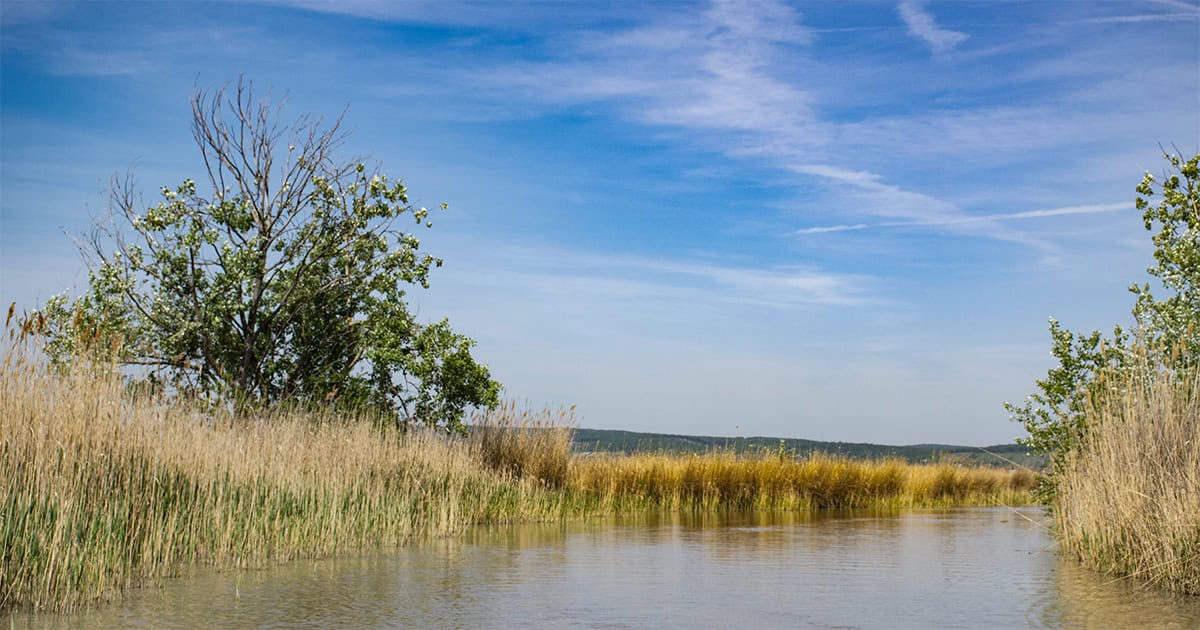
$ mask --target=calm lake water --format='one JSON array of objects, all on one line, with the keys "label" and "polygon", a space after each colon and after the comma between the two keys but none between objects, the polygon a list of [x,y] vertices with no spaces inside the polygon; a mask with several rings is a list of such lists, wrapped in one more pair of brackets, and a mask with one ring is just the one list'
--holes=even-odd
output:
[{"label": "calm lake water", "polygon": [[1086,571],[1056,556],[1040,509],[987,508],[871,514],[804,515],[788,514],[669,515],[562,525],[480,528],[461,538],[420,543],[400,550],[357,558],[298,562],[264,571],[199,575],[132,592],[116,604],[76,615],[17,618],[15,626],[74,628],[476,628],[490,627],[713,628],[1200,628],[1200,599],[1166,595]]}]

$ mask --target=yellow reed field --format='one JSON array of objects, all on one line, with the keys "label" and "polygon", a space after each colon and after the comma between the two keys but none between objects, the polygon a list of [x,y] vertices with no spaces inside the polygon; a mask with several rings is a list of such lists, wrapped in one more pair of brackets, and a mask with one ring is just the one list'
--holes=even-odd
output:
[{"label": "yellow reed field", "polygon": [[547,491],[541,483],[519,481],[483,466],[465,442],[425,432],[402,433],[340,418],[284,415],[234,423],[128,397],[118,379],[82,369],[61,376],[10,355],[0,378],[0,607],[27,606],[36,609],[69,609],[80,603],[108,597],[129,584],[179,573],[196,562],[222,566],[257,566],[271,560],[321,556],[399,544],[416,535],[454,535],[473,523],[562,518],[565,494]]},{"label": "yellow reed field", "polygon": [[1031,472],[983,468],[969,468],[951,464],[911,465],[899,460],[863,461],[820,455],[798,461],[782,454],[740,458],[730,453],[715,452],[701,455],[678,456],[659,454],[577,457],[571,461],[567,487],[574,492],[595,498],[604,509],[740,509],[781,510],[1029,504],[1036,477]]},{"label": "yellow reed field", "polygon": [[1037,485],[1033,471],[961,466],[953,463],[911,465],[900,460],[866,461],[819,455],[800,461],[785,451],[748,456],[719,451],[703,454],[570,455],[573,410],[530,412],[508,403],[497,410],[476,414],[471,423],[472,444],[486,464],[497,470],[539,480],[572,495],[572,502],[595,512],[635,510],[787,510],[1005,505],[1026,505],[1032,502],[1031,490]]},{"label": "yellow reed field", "polygon": [[1088,418],[1090,432],[1069,458],[1058,482],[1054,511],[1056,524],[1063,550],[1080,558],[1087,565],[1108,574],[1130,576],[1175,591],[1200,595],[1200,377],[1196,374],[1180,377],[1147,369],[1135,375],[1122,395],[1114,397]]}]

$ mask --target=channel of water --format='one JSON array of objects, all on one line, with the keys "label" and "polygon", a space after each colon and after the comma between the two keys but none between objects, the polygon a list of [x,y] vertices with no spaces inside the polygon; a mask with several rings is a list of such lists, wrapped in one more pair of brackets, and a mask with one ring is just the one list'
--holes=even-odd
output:
[{"label": "channel of water", "polygon": [[608,519],[577,523],[476,528],[460,538],[419,542],[402,549],[358,557],[295,562],[261,571],[204,573],[129,592],[117,602],[72,615],[16,616],[14,626],[63,628],[417,628],[566,627],[633,628],[666,627],[717,628],[1200,628],[1200,598],[1164,594],[1126,579],[1112,579],[1084,569],[1056,554],[1040,508],[986,508],[808,515],[791,513],[673,514]]}]

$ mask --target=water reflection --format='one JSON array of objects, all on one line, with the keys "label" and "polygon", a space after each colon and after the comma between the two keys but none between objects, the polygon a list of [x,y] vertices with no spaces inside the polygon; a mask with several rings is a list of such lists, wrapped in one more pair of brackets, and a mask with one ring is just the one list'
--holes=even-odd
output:
[{"label": "water reflection", "polygon": [[1165,594],[1128,579],[1106,577],[1085,569],[1073,562],[1063,562],[1056,573],[1057,598],[1046,607],[1062,628],[1155,628],[1161,630],[1193,630],[1200,627],[1200,597]]},{"label": "water reflection", "polygon": [[886,513],[643,515],[586,523],[479,528],[458,539],[433,541],[393,552],[333,561],[300,562],[263,572],[203,575],[132,593],[119,604],[80,615],[15,619],[16,624],[66,628],[275,627],[642,627],[653,626],[738,627],[941,628],[961,627],[1200,628],[1200,599],[1172,597],[1092,574],[1054,555],[1039,510],[977,509]]}]

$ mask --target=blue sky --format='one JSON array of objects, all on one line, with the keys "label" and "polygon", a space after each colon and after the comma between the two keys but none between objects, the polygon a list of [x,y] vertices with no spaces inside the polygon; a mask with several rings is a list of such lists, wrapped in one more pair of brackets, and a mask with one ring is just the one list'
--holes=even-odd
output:
[{"label": "blue sky", "polygon": [[287,95],[287,114],[345,115],[346,150],[405,180],[416,205],[451,204],[422,237],[422,247],[446,260],[428,291],[409,292],[422,321],[444,317],[480,342],[477,351],[512,397],[533,404],[575,404],[585,426],[682,433],[786,436],[849,441],[991,444],[1018,436],[1001,403],[1023,399],[1050,363],[1046,320],[1053,315],[1071,329],[1107,328],[1129,320],[1128,284],[1144,279],[1152,248],[1132,200],[1143,171],[1162,171],[1159,144],[1194,153],[1200,145],[1200,6],[1192,0],[1097,2],[410,2],[285,0],[247,3],[5,2],[0,9],[0,299],[28,307],[87,281],[73,241],[104,209],[108,178],[131,167],[146,196],[202,172],[189,129],[191,92],[247,76],[260,94]]}]

